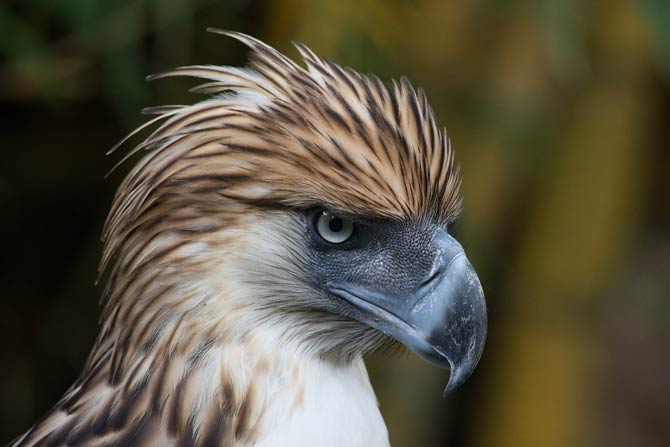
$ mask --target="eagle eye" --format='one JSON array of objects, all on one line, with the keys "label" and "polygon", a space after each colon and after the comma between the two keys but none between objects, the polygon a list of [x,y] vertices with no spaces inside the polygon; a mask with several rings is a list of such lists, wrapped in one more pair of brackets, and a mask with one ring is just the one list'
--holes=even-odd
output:
[{"label": "eagle eye", "polygon": [[329,211],[324,210],[317,214],[316,218],[315,227],[317,234],[325,241],[331,244],[341,244],[348,241],[352,236],[354,232],[354,224],[352,220],[339,216]]}]

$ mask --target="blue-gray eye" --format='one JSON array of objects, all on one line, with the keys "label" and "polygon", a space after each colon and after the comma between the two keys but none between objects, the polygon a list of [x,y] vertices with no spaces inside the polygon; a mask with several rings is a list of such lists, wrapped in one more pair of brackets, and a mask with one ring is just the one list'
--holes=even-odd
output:
[{"label": "blue-gray eye", "polygon": [[345,242],[351,238],[354,230],[354,223],[350,220],[336,215],[328,211],[322,211],[318,216],[315,226],[318,234],[326,241],[333,244],[340,244]]}]

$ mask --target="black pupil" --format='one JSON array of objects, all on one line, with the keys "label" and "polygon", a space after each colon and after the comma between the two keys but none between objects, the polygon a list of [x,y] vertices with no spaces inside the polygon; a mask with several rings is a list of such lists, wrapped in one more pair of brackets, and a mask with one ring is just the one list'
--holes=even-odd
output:
[{"label": "black pupil", "polygon": [[344,225],[342,219],[338,218],[334,218],[330,220],[328,225],[329,225],[330,230],[334,232],[338,232],[341,231]]}]

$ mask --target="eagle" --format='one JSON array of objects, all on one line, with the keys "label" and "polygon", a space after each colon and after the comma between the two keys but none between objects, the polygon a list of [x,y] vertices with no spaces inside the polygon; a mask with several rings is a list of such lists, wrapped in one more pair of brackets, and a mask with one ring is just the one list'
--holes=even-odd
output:
[{"label": "eagle", "polygon": [[460,174],[446,131],[440,127],[422,89],[415,90],[406,78],[386,84],[374,75],[364,75],[320,57],[303,44],[294,42],[303,62],[302,66],[261,41],[241,33],[209,29],[242,42],[251,50],[246,68],[210,65],[185,66],[147,78],[186,76],[206,80],[192,90],[208,95],[201,103],[145,108],[151,119],[120,142],[113,150],[144,129],[153,129],[123,158],[145,154],[120,184],[103,230],[104,246],[100,269],[108,278],[102,294],[101,330],[78,380],[38,423],[13,442],[12,446],[159,446],[174,447],[389,446],[388,434],[364,364],[365,355],[383,348],[406,347],[431,364],[451,371],[445,394],[467,380],[482,355],[487,329],[486,306],[481,284],[460,243],[449,232],[461,209]]}]

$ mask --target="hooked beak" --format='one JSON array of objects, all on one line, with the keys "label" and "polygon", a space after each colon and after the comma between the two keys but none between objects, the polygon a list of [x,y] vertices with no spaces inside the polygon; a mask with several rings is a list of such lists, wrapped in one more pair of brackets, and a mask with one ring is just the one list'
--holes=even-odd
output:
[{"label": "hooked beak", "polygon": [[426,281],[422,282],[412,296],[395,297],[352,284],[330,284],[330,292],[353,306],[352,317],[394,338],[431,364],[451,371],[445,395],[466,381],[474,370],[483,352],[487,330],[487,316],[485,300],[480,282],[461,245],[449,235],[441,236],[439,255],[434,271]]}]

